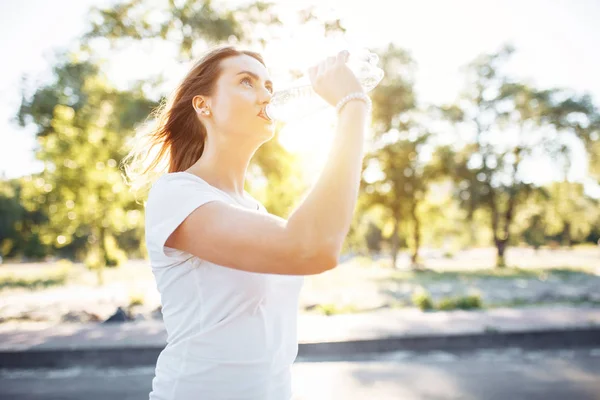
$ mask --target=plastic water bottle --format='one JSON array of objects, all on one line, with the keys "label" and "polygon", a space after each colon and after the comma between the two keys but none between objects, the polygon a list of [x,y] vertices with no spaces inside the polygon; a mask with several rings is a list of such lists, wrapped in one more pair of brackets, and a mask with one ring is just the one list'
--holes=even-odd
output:
[{"label": "plastic water bottle", "polygon": [[[319,96],[312,87],[309,78],[305,75],[294,83],[290,88],[280,91],[275,92],[266,108],[266,112],[268,117],[274,120],[286,123],[297,121],[307,116],[328,108],[333,107]],[[366,50],[355,50],[349,52],[349,56],[346,63],[358,79],[365,92],[368,92],[377,86],[382,80],[385,72],[377,66],[379,59],[377,55]]]}]

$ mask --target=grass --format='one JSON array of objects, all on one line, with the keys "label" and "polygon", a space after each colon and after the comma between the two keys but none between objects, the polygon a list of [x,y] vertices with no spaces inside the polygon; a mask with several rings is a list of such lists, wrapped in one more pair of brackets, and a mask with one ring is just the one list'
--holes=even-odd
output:
[{"label": "grass", "polygon": [[590,268],[568,268],[512,268],[494,269],[486,268],[466,270],[450,270],[438,271],[429,269],[420,271],[395,271],[391,273],[389,277],[383,278],[388,281],[388,279],[423,284],[447,281],[470,281],[482,279],[535,279],[544,280],[556,278],[563,281],[573,279],[586,278],[594,275]]},{"label": "grass", "polygon": [[591,305],[595,306],[600,305],[600,301],[594,301],[584,296],[580,298],[574,298],[566,300],[549,301],[545,301],[531,302],[530,300],[521,298],[515,298],[509,301],[505,302],[491,304],[485,308],[491,309],[496,308],[529,307],[543,306],[558,305],[571,305],[575,306],[580,305]]},{"label": "grass", "polygon": [[53,286],[65,285],[68,276],[64,274],[57,274],[54,276],[35,278],[22,278],[9,275],[7,276],[0,277],[0,289],[11,288],[24,288],[32,290],[43,289]]},{"label": "grass", "polygon": [[[399,301],[377,308],[402,309],[416,307],[425,312],[462,310],[472,310],[483,309],[535,307],[557,305],[600,305],[600,302],[596,302],[585,299],[574,299],[567,301],[531,302],[525,299],[519,298],[509,302],[489,304],[484,305],[480,297],[474,294],[462,296],[448,297],[441,298],[436,304],[426,293],[420,296],[413,298],[412,303]],[[327,303],[329,304],[321,304],[311,307],[311,311],[327,316],[344,314],[359,313],[374,311],[371,309],[364,309],[352,304],[342,306]]]},{"label": "grass", "polygon": [[8,272],[0,270],[0,290],[12,288],[22,288],[30,290],[36,290],[49,288],[49,287],[65,285],[69,280],[72,270],[72,264],[68,261],[62,260],[53,267],[47,268],[41,268],[33,270],[27,269],[17,272],[13,270]]},{"label": "grass", "polygon": [[[0,289],[22,288],[30,290],[41,290],[52,287],[75,285],[81,285],[93,287],[98,287],[98,281],[96,271],[90,270],[82,263],[73,263],[67,260],[60,260],[55,262],[39,263],[17,263],[0,265]],[[109,284],[117,282],[134,285],[138,285],[147,283],[154,284],[154,278],[146,260],[133,260],[125,265],[116,268],[106,267],[103,272],[105,284]]]},{"label": "grass", "polygon": [[580,244],[577,244],[573,245],[572,250],[576,251],[579,250],[596,250],[598,249],[598,245],[593,243],[584,243]]},{"label": "grass", "polygon": [[[389,259],[372,260],[367,257],[355,257],[336,268],[321,275],[307,276],[302,294],[311,301],[302,304],[316,304],[306,311],[328,315],[367,312],[383,308],[395,308],[416,307],[426,310],[441,310],[506,307],[516,307],[530,305],[527,300],[516,298],[507,304],[482,304],[481,299],[469,298],[470,293],[443,298],[433,297],[427,292],[399,299],[385,293],[387,287],[391,291],[396,290],[396,283],[404,291],[439,283],[460,283],[459,287],[485,287],[496,280],[533,280],[563,282],[577,285],[591,279],[599,279],[591,267],[538,267],[497,269],[488,267],[473,269],[461,263],[439,269],[426,269],[421,271],[397,270],[388,267]],[[94,271],[89,271],[82,265],[60,261],[44,265],[30,264],[16,264],[0,266],[0,289],[23,288],[30,290],[42,290],[53,287],[76,285],[97,286]],[[138,260],[117,268],[109,268],[105,270],[106,283],[121,282],[129,286],[154,287],[154,278],[146,260]],[[153,297],[144,298],[145,290],[129,292],[129,307],[155,301]],[[573,299],[572,304],[591,303],[584,300]],[[508,298],[520,295],[516,291]]]}]

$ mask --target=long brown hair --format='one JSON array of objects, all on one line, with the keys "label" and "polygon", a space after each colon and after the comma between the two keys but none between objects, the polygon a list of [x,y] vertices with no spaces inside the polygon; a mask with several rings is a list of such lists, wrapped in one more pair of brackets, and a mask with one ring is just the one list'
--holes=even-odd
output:
[{"label": "long brown hair", "polygon": [[124,178],[132,191],[147,190],[159,176],[168,173],[184,171],[194,164],[203,154],[207,132],[205,127],[198,117],[191,101],[196,95],[211,96],[215,90],[216,84],[222,70],[220,61],[232,56],[249,55],[265,65],[261,54],[247,50],[240,50],[231,45],[214,47],[205,53],[193,66],[169,97],[158,106],[150,115],[153,119],[150,129],[140,129],[133,139],[133,147],[121,162],[125,172]]}]

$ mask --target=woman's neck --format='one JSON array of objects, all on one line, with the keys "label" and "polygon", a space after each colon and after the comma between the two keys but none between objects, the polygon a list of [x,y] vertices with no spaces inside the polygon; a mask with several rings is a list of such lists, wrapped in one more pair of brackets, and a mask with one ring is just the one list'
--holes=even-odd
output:
[{"label": "woman's neck", "polygon": [[202,155],[200,159],[186,171],[188,172],[197,175],[211,185],[223,191],[233,197],[236,197],[241,199],[245,198],[245,177],[251,156],[242,157],[239,155],[223,155],[223,152],[217,157],[214,152],[209,152]]}]

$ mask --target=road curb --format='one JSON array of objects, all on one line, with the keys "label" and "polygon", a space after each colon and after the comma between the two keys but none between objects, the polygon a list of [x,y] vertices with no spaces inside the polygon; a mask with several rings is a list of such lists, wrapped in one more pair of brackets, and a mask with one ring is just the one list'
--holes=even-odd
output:
[{"label": "road curb", "polygon": [[489,332],[478,334],[467,334],[391,337],[372,340],[360,340],[343,342],[307,343],[300,345],[298,356],[304,358],[326,359],[332,357],[362,353],[382,353],[398,351],[424,352],[435,351],[468,351],[480,349],[493,349],[515,347],[526,349],[555,349],[600,346],[600,326],[585,328],[571,328],[567,329]]},{"label": "road curb", "polygon": [[[436,351],[468,351],[483,349],[516,347],[526,349],[554,349],[596,347],[600,346],[600,326],[532,331],[490,331],[478,334],[457,334],[387,337],[365,340],[356,340],[340,342],[300,343],[297,362],[334,360],[359,354],[401,351],[421,352]],[[0,350],[0,369],[51,368],[88,367],[127,367],[155,365],[158,355],[165,346],[130,346],[126,347],[31,349],[19,351]]]}]

